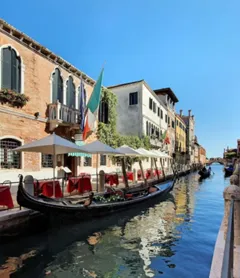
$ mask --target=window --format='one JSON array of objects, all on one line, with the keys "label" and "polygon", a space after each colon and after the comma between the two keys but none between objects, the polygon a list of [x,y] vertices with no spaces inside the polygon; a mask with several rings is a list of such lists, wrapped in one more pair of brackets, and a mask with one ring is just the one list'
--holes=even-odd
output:
[{"label": "window", "polygon": [[66,102],[67,106],[71,108],[75,108],[75,85],[74,85],[72,76],[71,75],[67,81],[66,85],[67,87],[66,94],[67,94],[66,98]]},{"label": "window", "polygon": [[84,164],[85,168],[87,166],[92,166],[92,158],[90,157],[84,157]]},{"label": "window", "polygon": [[49,154],[42,154],[42,167],[45,168],[52,168],[53,166],[53,156]]},{"label": "window", "polygon": [[170,117],[168,117],[168,125],[170,125]]},{"label": "window", "polygon": [[160,108],[158,106],[158,113],[157,113],[159,117],[160,115]]},{"label": "window", "polygon": [[150,97],[149,99],[149,109],[152,110],[153,108],[153,101]]},{"label": "window", "polygon": [[148,121],[146,121],[146,133],[147,137],[149,134],[148,125]]},{"label": "window", "polygon": [[57,100],[61,103],[63,103],[63,80],[61,76],[60,71],[57,67],[52,75],[52,101],[53,103],[57,101]]},{"label": "window", "polygon": [[163,111],[161,109],[161,119],[163,119]]},{"label": "window", "polygon": [[107,124],[108,124],[108,103],[104,101],[101,101],[99,106],[98,117],[99,122],[101,122]]},{"label": "window", "polygon": [[167,113],[165,116],[165,121],[167,124]]},{"label": "window", "polygon": [[3,48],[2,51],[2,59],[1,70],[2,74],[1,79],[1,88],[4,89],[9,89],[19,93],[21,93],[21,59],[17,54],[15,50],[9,46],[10,47]]},{"label": "window", "polygon": [[106,157],[107,159],[106,155],[100,155],[100,166],[106,166],[107,164],[107,160]]},{"label": "window", "polygon": [[78,122],[81,122],[81,131],[83,131],[84,125],[84,123],[82,123],[82,119],[84,119],[84,115],[86,107],[86,89],[85,91],[84,86],[83,82],[79,88],[78,87],[79,93],[79,109],[80,113],[79,118],[80,121]]},{"label": "window", "polygon": [[137,105],[138,103],[138,92],[133,92],[129,94],[129,105]]},{"label": "window", "polygon": [[21,143],[15,139],[7,138],[8,139],[4,139],[0,140],[0,168],[9,169],[20,169],[21,167],[21,154],[18,152],[12,151],[13,149],[18,147],[21,146]]},{"label": "window", "polygon": [[175,123],[172,119],[172,128],[176,127],[175,126]]},{"label": "window", "polygon": [[153,112],[156,113],[156,104],[157,103],[153,102]]}]

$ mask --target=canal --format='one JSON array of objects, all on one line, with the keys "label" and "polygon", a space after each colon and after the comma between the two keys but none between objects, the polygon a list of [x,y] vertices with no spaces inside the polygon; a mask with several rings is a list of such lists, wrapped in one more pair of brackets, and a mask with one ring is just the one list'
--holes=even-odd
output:
[{"label": "canal", "polygon": [[216,238],[223,215],[223,199],[222,195],[224,188],[229,184],[229,180],[224,178],[222,165],[215,164],[211,166],[214,173],[209,179],[199,182],[197,173],[180,179],[165,201],[156,204],[150,208],[138,207],[133,210],[124,212],[104,219],[62,227],[51,228],[34,235],[22,237],[1,245],[0,262],[3,268],[11,268],[14,272],[11,277],[50,277],[70,278],[75,277],[97,277],[101,278],[124,277],[173,277],[184,278],[189,277],[200,278],[209,277],[212,257]]}]

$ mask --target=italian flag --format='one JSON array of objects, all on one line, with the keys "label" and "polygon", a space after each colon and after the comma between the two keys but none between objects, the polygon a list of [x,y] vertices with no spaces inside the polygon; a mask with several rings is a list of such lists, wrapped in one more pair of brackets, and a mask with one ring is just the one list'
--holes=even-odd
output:
[{"label": "italian flag", "polygon": [[104,68],[102,70],[97,81],[95,85],[92,93],[87,105],[86,116],[85,124],[83,132],[83,140],[87,140],[86,139],[94,130],[94,125],[98,115],[98,110],[101,97],[101,91]]},{"label": "italian flag", "polygon": [[162,140],[163,139],[165,144],[170,144],[170,140],[168,136],[167,132],[166,130],[162,136]]}]

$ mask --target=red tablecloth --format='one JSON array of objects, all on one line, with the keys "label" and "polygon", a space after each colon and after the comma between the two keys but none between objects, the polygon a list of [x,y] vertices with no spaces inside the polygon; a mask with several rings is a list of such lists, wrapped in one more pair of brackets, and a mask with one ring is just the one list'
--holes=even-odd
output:
[{"label": "red tablecloth", "polygon": [[10,209],[14,207],[14,206],[10,190],[10,187],[8,186],[0,186],[0,205],[2,206],[6,206]]},{"label": "red tablecloth", "polygon": [[127,176],[128,180],[132,180],[133,182],[134,179],[133,172],[127,172]]},{"label": "red tablecloth", "polygon": [[79,177],[89,178],[90,180],[91,176],[89,173],[88,173],[80,173]]},{"label": "red tablecloth", "polygon": [[162,173],[162,171],[160,170],[156,170],[155,168],[155,173],[157,176],[157,172],[160,177]]},{"label": "red tablecloth", "polygon": [[92,191],[92,187],[91,182],[89,177],[82,176],[84,177],[75,177],[69,178],[67,185],[67,192],[70,193],[75,190],[76,190],[77,188],[79,193],[83,193],[85,191]]},{"label": "red tablecloth", "polygon": [[[40,191],[44,196],[51,197],[53,196],[53,191],[54,181],[50,180],[51,181],[39,181],[39,187]],[[55,181],[55,196],[56,198],[60,198],[63,197],[63,196],[60,185],[59,181]],[[37,187],[37,182],[34,182],[34,186]]]},{"label": "red tablecloth", "polygon": [[114,184],[118,185],[119,183],[118,175],[116,174],[105,174],[105,183],[107,183],[111,185],[112,186]]}]

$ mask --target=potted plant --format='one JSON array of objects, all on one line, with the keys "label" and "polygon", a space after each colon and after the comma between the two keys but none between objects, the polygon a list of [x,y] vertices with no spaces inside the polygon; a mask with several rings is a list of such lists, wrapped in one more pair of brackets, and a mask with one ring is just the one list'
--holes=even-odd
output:
[{"label": "potted plant", "polygon": [[21,108],[26,105],[29,100],[29,97],[23,94],[18,93],[8,89],[2,89],[4,90],[0,90],[0,103],[3,104],[9,104],[13,107]]}]

